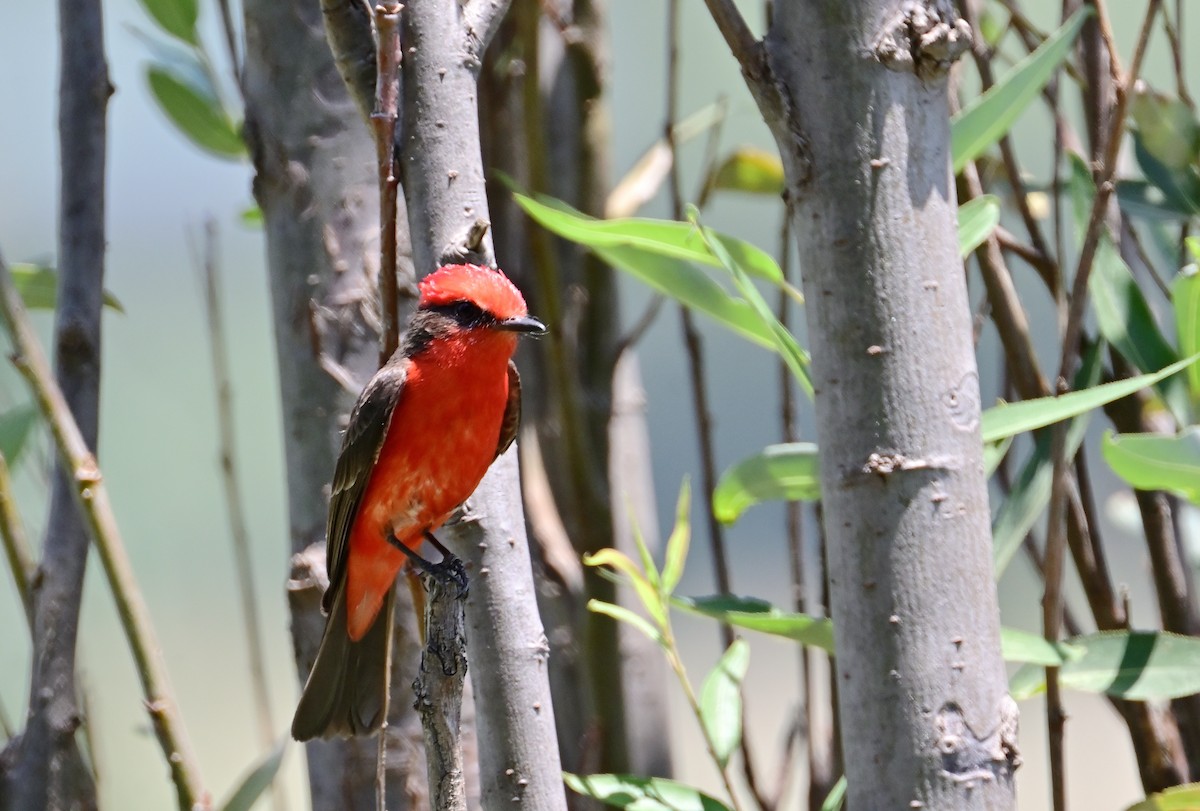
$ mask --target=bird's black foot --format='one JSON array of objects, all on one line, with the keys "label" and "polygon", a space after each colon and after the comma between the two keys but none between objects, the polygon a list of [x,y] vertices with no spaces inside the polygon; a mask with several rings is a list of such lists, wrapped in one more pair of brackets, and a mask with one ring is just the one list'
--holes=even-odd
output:
[{"label": "bird's black foot", "polygon": [[451,584],[455,586],[458,599],[465,599],[468,595],[469,582],[463,562],[436,539],[431,532],[425,531],[425,538],[442,554],[442,559],[436,563],[430,561],[400,541],[393,535],[389,534],[387,538],[388,542],[407,556],[413,568],[443,584]]}]

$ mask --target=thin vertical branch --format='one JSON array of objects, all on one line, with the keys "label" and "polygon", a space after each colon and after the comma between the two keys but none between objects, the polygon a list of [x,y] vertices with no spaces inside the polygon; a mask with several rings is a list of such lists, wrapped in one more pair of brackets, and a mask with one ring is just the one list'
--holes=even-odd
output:
[{"label": "thin vertical branch", "polygon": [[212,800],[203,783],[184,724],[168,684],[167,672],[145,602],[133,574],[97,462],[75,420],[59,385],[55,382],[6,265],[0,259],[0,308],[14,348],[13,362],[26,379],[44,419],[51,425],[65,481],[69,481],[77,507],[87,521],[87,528],[105,571],[143,688],[146,708],[170,769],[181,810],[208,809]]},{"label": "thin vertical branch", "polygon": [[[1142,63],[1152,24],[1161,0],[1150,0],[1137,42],[1129,75],[1122,76],[1104,2],[1096,0],[1098,25],[1109,51],[1108,56],[1117,96],[1103,147],[1103,159],[1097,191],[1090,213],[1074,277],[1063,336],[1058,376],[1058,391],[1065,392],[1078,355],[1080,334],[1087,300],[1088,283],[1114,184],[1117,154],[1125,127],[1127,106]],[[1052,429],[1053,474],[1045,559],[1045,591],[1043,599],[1043,623],[1045,636],[1052,643],[1061,635],[1064,560],[1067,543],[1066,521],[1069,487],[1066,452],[1066,427],[1060,423]],[[1054,811],[1062,811],[1066,807],[1063,745],[1065,716],[1062,707],[1057,668],[1047,668],[1047,708]]]},{"label": "thin vertical branch", "polygon": [[[268,684],[266,658],[248,534],[235,461],[236,438],[228,348],[220,297],[220,276],[217,227],[215,220],[209,218],[205,225],[203,255],[200,265],[210,344],[210,356],[215,387],[221,478],[224,491],[243,621],[246,632],[247,653],[261,745],[268,751],[274,744],[276,729],[271,710],[271,696]],[[286,805],[281,781],[273,781],[272,788],[274,804],[278,810]]]},{"label": "thin vertical branch", "polygon": [[380,308],[383,325],[380,337],[380,364],[385,364],[398,347],[400,330],[399,324],[397,266],[397,199],[399,184],[394,157],[399,101],[399,72],[401,56],[400,33],[400,14],[404,6],[394,0],[389,0],[374,6],[377,62],[375,108],[370,118],[376,145],[380,201],[380,256],[379,279]]},{"label": "thin vertical branch", "polygon": [[36,570],[33,554],[13,494],[9,468],[4,456],[0,453],[0,540],[3,544],[13,578],[31,630],[34,624],[34,610],[31,583]]}]

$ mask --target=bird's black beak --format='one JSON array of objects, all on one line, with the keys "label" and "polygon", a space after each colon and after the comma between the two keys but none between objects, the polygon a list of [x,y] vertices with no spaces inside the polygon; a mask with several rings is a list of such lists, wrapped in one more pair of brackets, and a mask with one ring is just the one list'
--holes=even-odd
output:
[{"label": "bird's black beak", "polygon": [[541,335],[546,332],[546,328],[544,324],[535,318],[528,316],[521,316],[503,320],[498,323],[496,328],[505,331],[535,335]]}]

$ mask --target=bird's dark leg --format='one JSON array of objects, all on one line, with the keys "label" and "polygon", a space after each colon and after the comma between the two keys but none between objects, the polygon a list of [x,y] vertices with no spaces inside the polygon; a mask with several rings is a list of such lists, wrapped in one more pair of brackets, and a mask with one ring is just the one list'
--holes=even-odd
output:
[{"label": "bird's dark leg", "polygon": [[443,555],[442,560],[436,563],[429,561],[390,533],[386,536],[388,542],[407,556],[412,567],[444,583],[452,583],[456,586],[459,599],[465,599],[468,593],[468,578],[462,561],[448,550],[430,531],[426,530],[423,536]]}]

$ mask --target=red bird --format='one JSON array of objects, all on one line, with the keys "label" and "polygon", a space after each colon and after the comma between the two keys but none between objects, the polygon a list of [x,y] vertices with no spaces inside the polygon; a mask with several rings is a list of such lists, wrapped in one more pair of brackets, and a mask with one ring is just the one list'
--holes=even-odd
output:
[{"label": "red bird", "polygon": [[545,326],[529,316],[523,296],[501,271],[473,265],[455,265],[441,268],[421,281],[419,305],[401,347],[367,384],[351,414],[334,474],[327,527],[327,567],[331,581],[322,603],[328,616],[323,638],[293,721],[292,734],[296,740],[370,734],[384,721],[387,638],[395,578],[409,558],[393,542],[414,550],[472,494],[493,461],[514,441],[520,415],[520,383],[512,358],[520,333],[543,334]]}]

